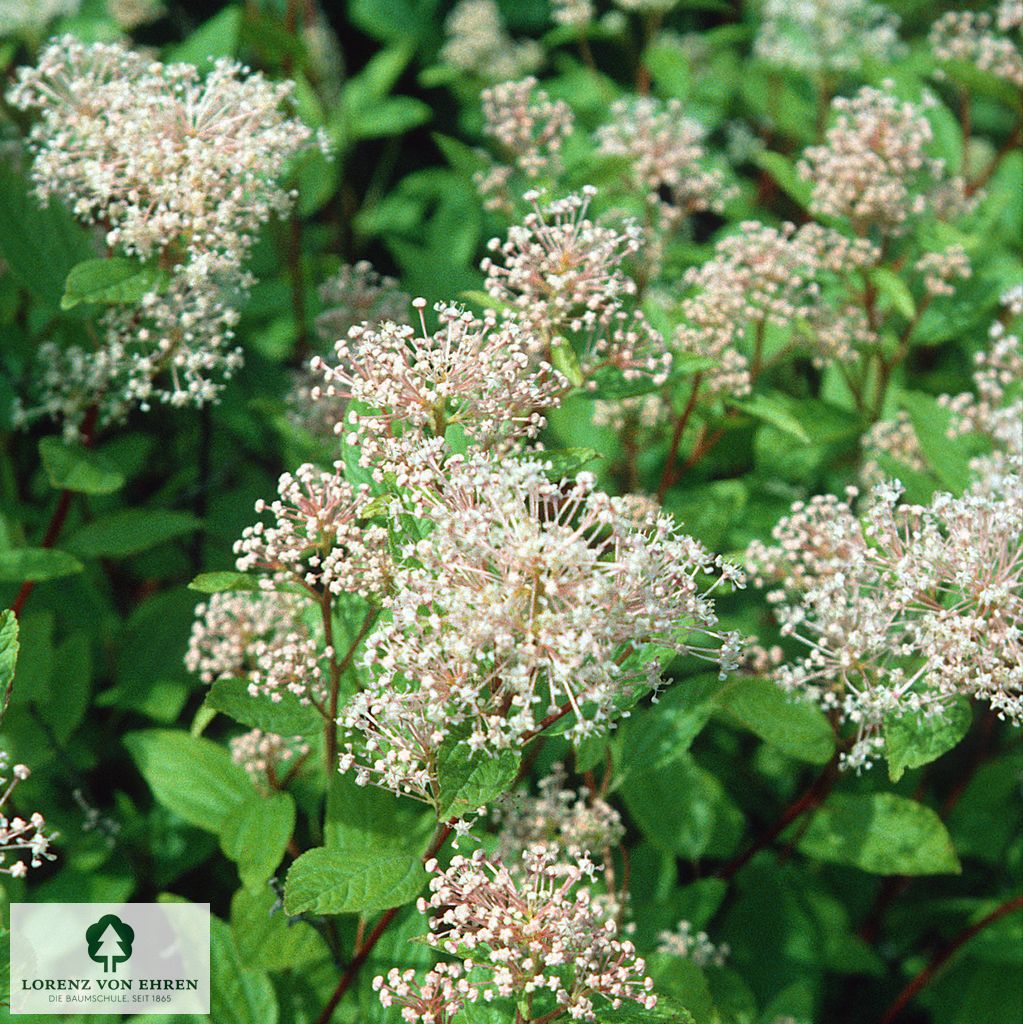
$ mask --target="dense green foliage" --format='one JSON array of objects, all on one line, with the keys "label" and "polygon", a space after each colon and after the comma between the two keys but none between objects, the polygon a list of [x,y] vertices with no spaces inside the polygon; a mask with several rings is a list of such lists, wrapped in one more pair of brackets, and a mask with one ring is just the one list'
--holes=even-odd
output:
[{"label": "dense green foliage", "polygon": [[[550,358],[571,386],[541,433],[556,479],[587,469],[607,493],[655,495],[686,533],[737,563],[798,501],[864,484],[863,461],[874,457],[881,478],[899,477],[913,503],[967,491],[992,443],[976,432],[949,436],[950,411],[937,397],[974,391],[975,354],[987,350],[1003,293],[1023,282],[1023,101],[1018,87],[967,62],[937,62],[927,32],[940,12],[924,0],[889,0],[906,49],[890,61],[868,53],[850,67],[815,71],[775,65],[753,53],[760,3],[682,0],[663,16],[618,12],[583,29],[553,24],[546,0],[500,3],[513,39],[541,41],[540,86],[576,116],[557,170],[510,174],[510,208],[487,208],[473,179],[503,155],[485,131],[479,93],[491,83],[443,55],[449,5],[439,0],[350,0],[320,5],[272,0],[189,6],[167,0],[165,13],[133,36],[169,62],[231,57],[295,85],[296,116],[328,138],[331,154],[304,148],[286,170],[295,209],[261,226],[244,266],[255,277],[234,331],[245,360],[211,405],[138,409],[67,432],[49,418],[18,418],[15,401],[34,402],[40,344],[96,345],[105,315],[167,288],[169,267],[109,249],[56,198],[44,209],[31,189],[30,113],[4,106],[0,207],[0,608],[0,673],[0,748],[33,769],[3,813],[45,812],[57,859],[3,884],[3,901],[151,901],[164,894],[212,904],[214,1024],[317,1024],[376,922],[386,923],[330,1020],[397,1024],[370,986],[374,976],[434,962],[414,900],[426,891],[423,853],[448,839],[434,830],[566,765],[573,788],[597,790],[622,816],[626,837],[610,856],[611,873],[628,886],[627,922],[662,999],[655,1010],[600,1003],[598,1021],[745,1024],[1018,1024],[1023,1018],[1023,915],[1018,904],[989,924],[983,919],[1023,891],[1023,750],[1018,726],[961,695],[938,716],[886,719],[881,757],[861,771],[839,766],[857,727],[783,691],[762,667],[719,676],[693,657],[669,658],[664,692],[623,696],[618,728],[571,745],[562,720],[520,748],[474,759],[456,729],[437,750],[432,807],[323,769],[335,740],[311,706],[252,694],[238,677],[205,684],[184,665],[197,604],[214,594],[254,592],[254,574],[236,572],[233,546],[287,469],[345,459],[352,479],[375,489],[367,519],[385,522],[393,481],[372,481],[344,440],[315,433],[295,410],[295,379],[314,354],[331,352],[315,322],[330,304],[317,289],[342,266],[367,258],[411,296],[490,309],[481,259],[530,209],[518,197],[537,186],[554,198],[594,184],[593,219],[619,225],[628,216],[657,236],[658,253],[624,265],[639,286],[634,305],[669,339],[686,319],[681,300],[698,290],[683,275],[715,258],[715,244],[746,221],[808,223],[812,185],[796,169],[804,149],[824,141],[831,100],[871,85],[925,106],[929,154],[964,181],[971,203],[947,219],[929,209],[900,234],[858,233],[879,245],[879,259],[822,285],[835,310],[853,304],[877,340],[848,362],[815,358],[812,323],[770,324],[742,340],[754,372],[750,393],[700,391],[713,360],[681,350],[666,381],[589,371],[579,339],[554,343]],[[700,164],[718,175],[721,199],[663,227],[627,159],[600,152],[595,140],[615,101],[639,93],[675,101],[706,130]],[[260,789],[229,753],[229,740],[252,728],[302,738],[309,748],[285,779]],[[104,1],[85,0],[80,12],[0,40],[4,68],[33,64],[50,33],[66,30],[86,42],[119,37]],[[798,656],[799,645],[781,632],[761,588],[716,591],[721,626]],[[657,952],[660,935],[684,920],[729,952],[721,964]],[[972,268],[950,294],[931,294],[915,261],[960,246]],[[369,603],[345,593],[326,612],[336,651],[357,650]],[[901,416],[916,440],[912,462],[863,446],[872,425]],[[540,1019],[501,1001],[467,1008],[454,1024]],[[341,703],[367,682],[369,669],[352,656],[339,674]],[[664,404],[652,426],[634,410],[653,395]],[[817,222],[854,239],[852,221],[825,214]],[[482,817],[474,828],[492,849],[496,825]],[[924,972],[905,1007],[896,1000]],[[465,450],[457,423],[446,440]]]}]

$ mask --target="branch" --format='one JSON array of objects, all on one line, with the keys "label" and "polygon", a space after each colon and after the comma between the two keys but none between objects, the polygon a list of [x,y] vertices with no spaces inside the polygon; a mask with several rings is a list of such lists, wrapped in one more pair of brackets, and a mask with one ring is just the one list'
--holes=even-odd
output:
[{"label": "branch", "polygon": [[805,792],[789,805],[771,828],[742,853],[719,869],[713,876],[727,881],[734,877],[756,854],[770,846],[785,830],[788,826],[805,814],[816,809],[827,797],[834,785],[837,775],[837,758],[833,758]]},{"label": "branch", "polygon": [[888,1009],[879,1024],[894,1024],[903,1010],[915,997],[919,992],[927,986],[944,964],[956,954],[962,946],[984,929],[1012,912],[1023,909],[1023,894],[1008,900],[974,924],[963,930],[932,958],[930,962],[918,973],[902,991]]},{"label": "branch", "polygon": [[672,437],[668,454],[657,491],[657,501],[662,501],[668,489],[674,481],[675,477],[677,455],[682,436],[695,407],[702,378],[702,373],[697,373],[693,379],[692,390],[686,406],[677,421]]},{"label": "branch", "polygon": [[[383,914],[367,938],[359,945],[333,993],[322,1011],[314,1024],[328,1024],[337,1006],[365,963],[377,943],[398,912],[398,907],[388,910]],[[439,826],[432,843],[421,859],[424,864],[436,855],[453,830],[453,825],[448,823]]]}]

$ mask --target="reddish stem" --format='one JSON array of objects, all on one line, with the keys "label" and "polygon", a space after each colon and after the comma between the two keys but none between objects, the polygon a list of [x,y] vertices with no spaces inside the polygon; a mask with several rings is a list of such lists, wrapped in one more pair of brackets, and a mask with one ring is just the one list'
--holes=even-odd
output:
[{"label": "reddish stem", "polygon": [[[384,913],[366,939],[357,948],[338,984],[317,1020],[315,1024],[328,1024],[334,1011],[353,982],[379,940],[396,915],[399,908],[391,908]],[[438,830],[428,849],[421,859],[426,863],[436,855],[453,830],[453,824],[445,823]]]},{"label": "reddish stem", "polygon": [[1023,894],[1008,900],[981,919],[963,930],[945,946],[934,955],[930,961],[906,986],[891,1005],[881,1019],[880,1024],[893,1024],[906,1007],[931,981],[948,960],[952,958],[961,947],[983,930],[1000,919],[1017,910],[1023,909]]},{"label": "reddish stem", "polygon": [[692,389],[687,403],[675,426],[671,440],[669,451],[659,484],[657,492],[658,502],[662,501],[668,489],[674,481],[675,477],[677,456],[682,436],[696,405],[702,374],[698,373],[693,378]]}]

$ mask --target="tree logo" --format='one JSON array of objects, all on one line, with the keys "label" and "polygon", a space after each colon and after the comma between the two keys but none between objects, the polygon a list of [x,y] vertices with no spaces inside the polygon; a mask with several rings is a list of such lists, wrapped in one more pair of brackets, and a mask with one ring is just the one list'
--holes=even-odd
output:
[{"label": "tree logo", "polygon": [[131,957],[134,938],[134,930],[114,914],[106,914],[86,929],[85,937],[88,945],[88,955],[93,961],[103,964],[104,972],[116,972],[118,964],[125,962]]}]

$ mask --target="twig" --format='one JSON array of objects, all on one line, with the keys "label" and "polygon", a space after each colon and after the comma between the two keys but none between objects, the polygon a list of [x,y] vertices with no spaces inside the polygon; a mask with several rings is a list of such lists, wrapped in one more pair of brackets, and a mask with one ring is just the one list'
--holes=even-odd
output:
[{"label": "twig", "polygon": [[881,1019],[880,1024],[894,1024],[903,1010],[932,980],[945,963],[955,955],[961,947],[983,930],[1000,919],[1015,911],[1023,909],[1023,894],[1006,901],[983,918],[963,930],[949,943],[936,953],[929,962],[903,989]]},{"label": "twig", "polygon": [[657,501],[662,501],[668,489],[674,481],[678,451],[683,434],[694,410],[698,396],[700,384],[702,380],[702,373],[698,373],[693,377],[692,389],[686,406],[676,422],[671,441],[668,454],[657,491]]},{"label": "twig", "polygon": [[787,807],[771,828],[743,852],[728,862],[716,872],[714,876],[727,881],[734,877],[756,854],[770,846],[787,827],[803,815],[815,809],[824,801],[831,791],[837,776],[837,758],[833,758],[805,792]]},{"label": "twig", "polygon": [[[391,908],[384,913],[363,943],[358,946],[353,957],[323,1010],[316,1020],[316,1024],[328,1024],[334,1011],[353,982],[379,940],[396,915],[399,908]],[[422,859],[425,864],[437,854],[453,830],[453,825],[448,823],[439,826],[434,838]]]}]

